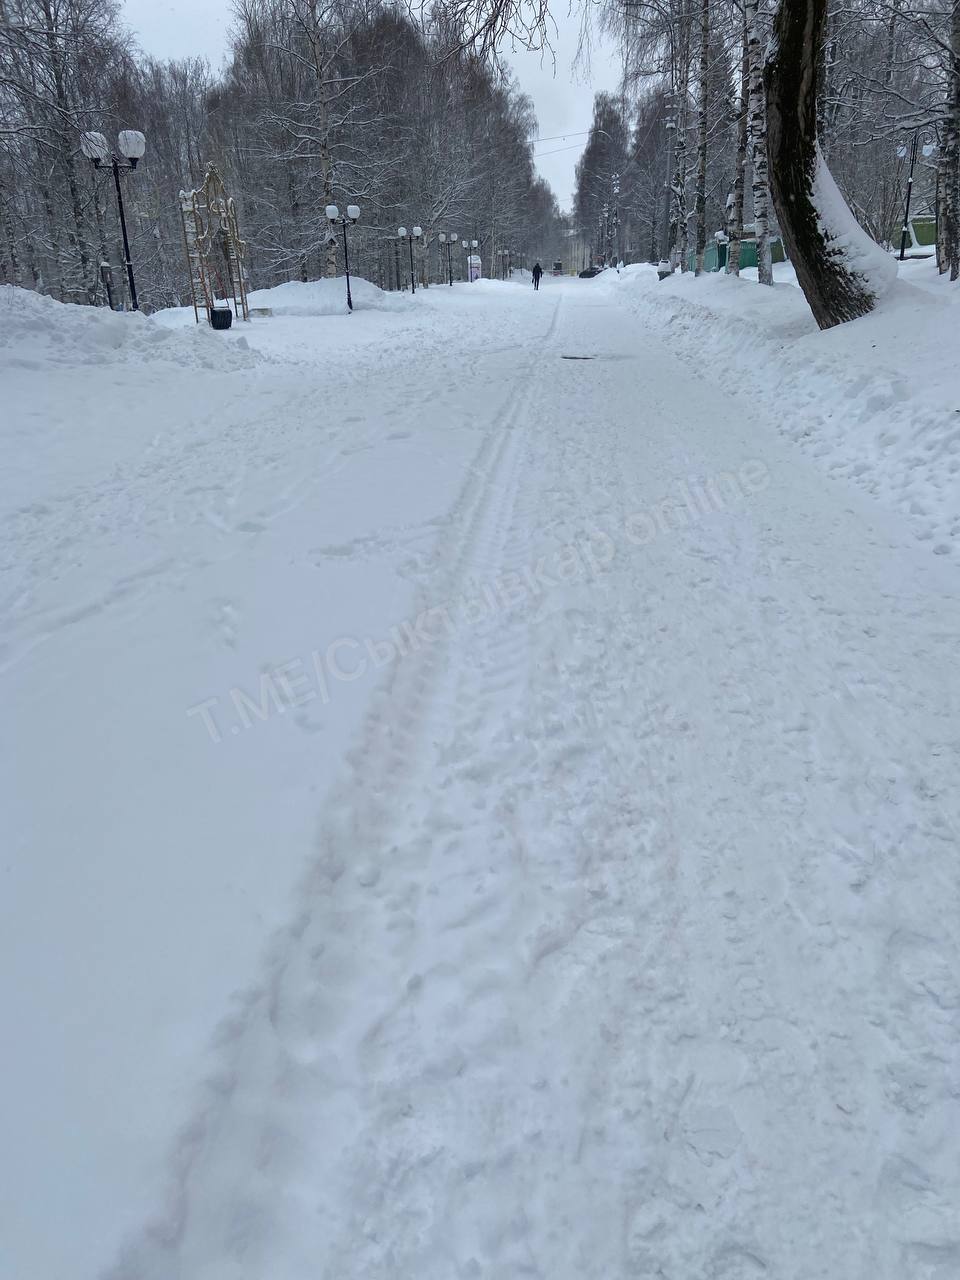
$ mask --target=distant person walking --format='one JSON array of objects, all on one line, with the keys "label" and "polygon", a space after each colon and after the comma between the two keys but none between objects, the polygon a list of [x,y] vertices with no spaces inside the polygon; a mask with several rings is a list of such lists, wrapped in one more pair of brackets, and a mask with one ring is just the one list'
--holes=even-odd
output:
[{"label": "distant person walking", "polygon": [[532,277],[535,291],[539,290],[540,281],[543,274],[543,270],[539,262],[536,262],[532,270]]}]

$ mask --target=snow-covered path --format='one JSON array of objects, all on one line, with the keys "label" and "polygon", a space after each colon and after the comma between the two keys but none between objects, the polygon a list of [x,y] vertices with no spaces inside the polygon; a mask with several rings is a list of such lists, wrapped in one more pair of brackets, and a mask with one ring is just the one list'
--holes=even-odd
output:
[{"label": "snow-covered path", "polygon": [[[183,590],[227,631],[261,609],[277,620],[259,669],[276,656],[287,617],[288,694],[304,704],[232,738],[219,697],[216,743],[189,717],[189,764],[210,791],[203,846],[219,866],[253,806],[278,847],[243,846],[290,870],[306,867],[288,924],[275,933],[261,974],[245,972],[198,1096],[177,1076],[185,1126],[171,1153],[164,1197],[105,1274],[112,1280],[444,1280],[474,1278],[729,1280],[952,1280],[960,1271],[960,1132],[957,641],[960,603],[956,568],[914,541],[902,518],[823,474],[768,422],[678,360],[603,284],[547,281],[540,295],[511,289],[452,331],[442,361],[433,346],[408,351],[362,410],[374,499],[356,507],[314,477],[270,518],[273,549],[208,556]],[[337,566],[324,585],[337,617],[337,662],[355,678],[318,685],[309,675],[300,578],[275,576],[302,556]],[[244,676],[211,653],[203,668],[214,696]],[[260,776],[261,795],[227,819],[231,793]],[[316,532],[332,500],[347,531],[334,540]],[[373,352],[360,352],[352,386],[371,376]],[[399,441],[421,453],[413,467],[396,459]]]}]

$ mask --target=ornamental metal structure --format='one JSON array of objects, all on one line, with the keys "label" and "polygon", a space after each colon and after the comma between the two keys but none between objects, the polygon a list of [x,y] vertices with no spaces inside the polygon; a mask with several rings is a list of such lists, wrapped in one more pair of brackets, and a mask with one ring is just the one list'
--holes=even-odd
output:
[{"label": "ornamental metal structure", "polygon": [[227,194],[221,175],[215,165],[208,164],[203,185],[189,192],[181,191],[179,195],[184,244],[190,279],[192,301],[196,319],[199,324],[201,308],[205,311],[208,322],[213,323],[213,314],[218,298],[232,304],[235,316],[250,320],[244,275],[246,244],[240,237],[234,199]]}]

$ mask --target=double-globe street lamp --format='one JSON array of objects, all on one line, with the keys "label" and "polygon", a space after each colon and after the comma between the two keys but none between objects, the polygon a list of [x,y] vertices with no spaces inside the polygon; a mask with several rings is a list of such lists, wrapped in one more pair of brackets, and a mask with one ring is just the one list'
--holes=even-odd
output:
[{"label": "double-globe street lamp", "polygon": [[453,283],[452,249],[459,237],[456,232],[447,235],[441,231],[438,236],[441,252],[441,267],[444,247],[446,248],[448,284],[452,287]]},{"label": "double-globe street lamp", "polygon": [[460,243],[464,252],[466,265],[466,273],[465,277],[468,282],[473,282],[473,261],[478,245],[478,240],[474,238],[471,242],[465,239]]},{"label": "double-globe street lamp", "polygon": [[352,313],[353,307],[350,280],[347,233],[347,226],[356,223],[360,216],[360,207],[354,204],[347,205],[345,216],[341,216],[337,205],[329,203],[324,211],[331,226],[337,225],[342,227],[348,311]]},{"label": "double-globe street lamp", "polygon": [[414,226],[409,234],[406,227],[402,226],[398,228],[398,240],[407,240],[409,249],[410,273],[411,289],[414,294],[416,290],[413,245],[415,240],[419,242],[423,234],[421,226]]},{"label": "double-globe street lamp", "polygon": [[84,132],[81,136],[80,145],[83,153],[98,170],[106,166],[111,167],[114,176],[116,196],[123,243],[124,257],[132,309],[139,309],[125,216],[120,178],[121,170],[134,170],[145,152],[145,138],[142,132],[135,130],[121,130],[117,139],[119,154],[113,153],[104,134],[93,131]]}]

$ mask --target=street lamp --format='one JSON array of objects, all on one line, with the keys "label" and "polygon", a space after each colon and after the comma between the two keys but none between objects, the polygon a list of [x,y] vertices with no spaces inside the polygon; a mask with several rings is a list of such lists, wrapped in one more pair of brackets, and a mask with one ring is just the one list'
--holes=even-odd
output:
[{"label": "street lamp", "polygon": [[448,284],[452,287],[453,283],[452,248],[458,237],[457,233],[451,233],[447,235],[441,232],[438,237],[441,248],[441,266],[444,247],[446,248]]},{"label": "street lamp", "polygon": [[325,214],[331,225],[338,225],[342,227],[348,311],[352,312],[353,308],[350,280],[347,233],[347,226],[356,223],[360,216],[360,207],[352,203],[347,206],[345,216],[341,217],[338,206],[334,204],[326,205]]},{"label": "street lamp", "polygon": [[414,295],[416,291],[413,246],[414,240],[419,241],[423,234],[421,226],[414,226],[409,234],[406,227],[402,226],[398,228],[398,240],[407,239],[409,250],[410,272],[411,288]]},{"label": "street lamp", "polygon": [[134,170],[145,152],[145,138],[142,132],[134,130],[120,130],[117,140],[119,155],[113,152],[103,133],[90,131],[81,134],[80,144],[82,152],[98,170],[105,166],[112,167],[124,252],[124,262],[127,274],[132,310],[139,310],[125,217],[120,179],[120,170]]},{"label": "street lamp", "polygon": [[[937,149],[936,144],[926,143],[921,146],[919,140],[920,130],[915,130],[910,150],[910,164],[906,187],[905,206],[904,211],[899,254],[899,260],[903,261],[906,255],[907,241],[910,228],[910,211],[915,169],[918,157],[918,152],[922,150],[923,158],[929,158]],[[897,146],[897,156],[902,159],[907,155],[907,148],[903,146]]]}]

